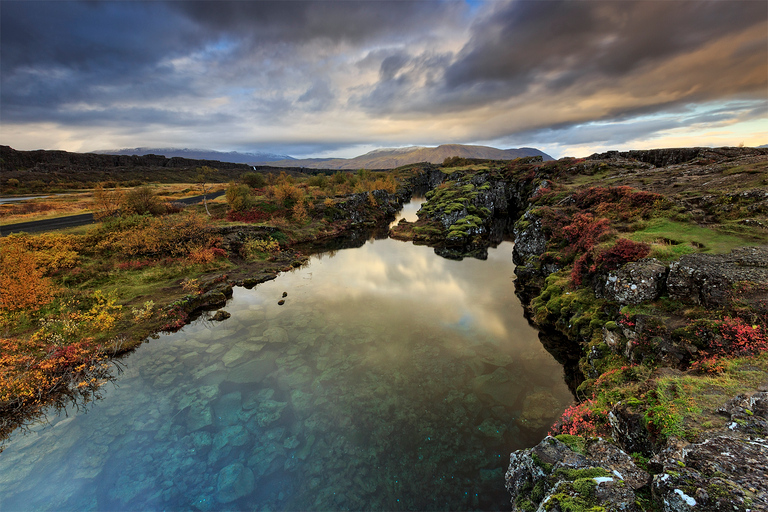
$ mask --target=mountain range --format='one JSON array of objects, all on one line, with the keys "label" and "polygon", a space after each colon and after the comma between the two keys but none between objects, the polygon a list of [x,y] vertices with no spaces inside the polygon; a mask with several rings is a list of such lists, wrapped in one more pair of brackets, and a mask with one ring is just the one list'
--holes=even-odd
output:
[{"label": "mountain range", "polygon": [[267,162],[278,161],[290,161],[294,159],[287,155],[283,155],[265,152],[250,152],[246,153],[236,152],[224,152],[204,149],[154,148],[139,147],[137,148],[132,148],[94,151],[98,154],[121,155],[130,156],[134,155],[141,156],[150,154],[161,155],[168,158],[179,157],[196,160],[207,160],[236,163],[251,164],[263,164]]},{"label": "mountain range", "polygon": [[541,156],[545,161],[554,159],[536,148],[524,148],[503,150],[486,146],[451,144],[434,147],[412,146],[407,147],[378,149],[353,158],[296,159],[289,156],[261,152],[255,153],[223,152],[208,150],[164,148],[141,148],[95,151],[99,154],[124,155],[142,155],[151,154],[162,155],[169,158],[174,157],[260,165],[266,165],[278,167],[299,167],[317,169],[388,169],[419,162],[442,163],[446,158],[455,157],[478,159],[505,160],[531,156]]},{"label": "mountain range", "polygon": [[419,162],[442,163],[446,158],[458,156],[464,158],[506,160],[530,156],[540,156],[545,160],[553,160],[552,157],[534,148],[524,148],[503,150],[486,146],[448,144],[435,147],[427,147],[413,146],[409,147],[380,149],[349,159],[299,159],[270,162],[271,166],[335,169],[388,169]]}]

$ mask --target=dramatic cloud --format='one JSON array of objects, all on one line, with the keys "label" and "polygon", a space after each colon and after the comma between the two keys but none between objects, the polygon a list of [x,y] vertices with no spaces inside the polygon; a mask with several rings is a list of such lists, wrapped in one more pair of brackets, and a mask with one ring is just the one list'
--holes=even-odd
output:
[{"label": "dramatic cloud", "polygon": [[363,148],[418,144],[485,143],[501,146],[536,146],[557,156],[603,149],[691,144],[768,143],[768,4],[761,1],[549,0],[471,1],[173,1],[123,2],[25,1],[3,0],[0,4],[0,143],[24,149],[55,148],[84,151],[115,147],[178,146],[230,150],[262,150],[294,154],[354,155]]}]

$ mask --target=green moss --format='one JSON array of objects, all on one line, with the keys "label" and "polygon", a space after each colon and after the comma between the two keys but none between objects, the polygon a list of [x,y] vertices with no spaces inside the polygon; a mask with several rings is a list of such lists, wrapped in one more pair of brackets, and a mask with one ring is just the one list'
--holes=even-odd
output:
[{"label": "green moss", "polygon": [[552,470],[553,466],[552,464],[542,461],[540,457],[535,453],[531,453],[531,457],[534,463],[538,466],[543,469],[546,474],[550,474]]},{"label": "green moss", "polygon": [[562,480],[573,481],[581,479],[590,479],[598,477],[611,477],[612,475],[605,469],[598,467],[590,467],[588,468],[578,469],[558,468],[553,475],[554,476]]},{"label": "green moss", "polygon": [[585,447],[586,441],[583,437],[565,434],[555,436],[555,438],[567,445],[571,450],[575,452],[583,455],[585,452]]}]

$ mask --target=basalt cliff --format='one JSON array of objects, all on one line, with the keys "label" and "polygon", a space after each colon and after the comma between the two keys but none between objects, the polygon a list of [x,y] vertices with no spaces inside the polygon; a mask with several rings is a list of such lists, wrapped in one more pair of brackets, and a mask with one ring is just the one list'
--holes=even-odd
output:
[{"label": "basalt cliff", "polygon": [[392,230],[392,236],[430,245],[448,258],[484,257],[486,248],[511,235],[515,240],[516,288],[530,322],[540,329],[542,343],[562,364],[576,400],[538,446],[512,453],[506,479],[513,510],[716,510],[768,510],[768,150],[750,148],[689,148],[600,154],[586,158],[543,162],[536,158],[425,168],[420,178],[427,193],[417,223],[402,222]]}]

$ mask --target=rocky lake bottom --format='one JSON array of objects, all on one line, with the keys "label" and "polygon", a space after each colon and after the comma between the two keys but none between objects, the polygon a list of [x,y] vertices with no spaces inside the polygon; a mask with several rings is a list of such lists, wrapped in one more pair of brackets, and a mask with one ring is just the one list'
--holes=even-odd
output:
[{"label": "rocky lake bottom", "polygon": [[489,510],[509,507],[503,478],[511,451],[537,444],[573,398],[564,382],[562,368],[542,347],[535,330],[527,324],[515,294],[511,242],[490,250],[488,260],[453,261],[440,258],[429,248],[388,239],[368,241],[363,247],[314,256],[307,265],[249,290],[238,288],[225,308],[232,316],[223,322],[196,321],[178,332],[149,341],[121,361],[125,369],[86,410],[69,410],[12,437],[0,457],[0,510]]}]

